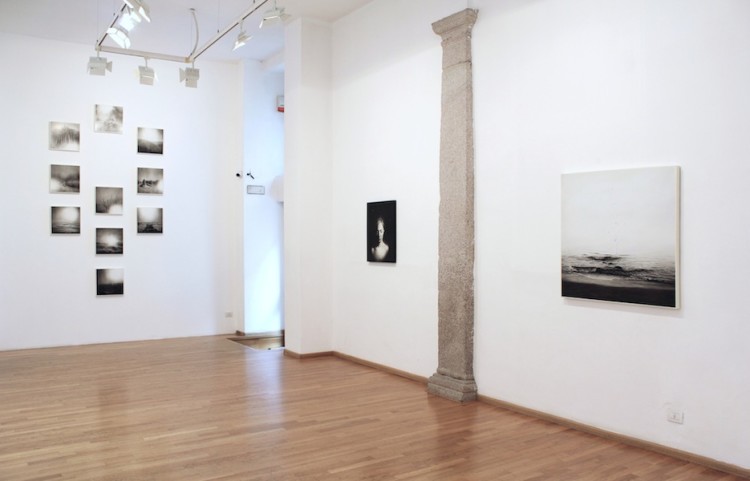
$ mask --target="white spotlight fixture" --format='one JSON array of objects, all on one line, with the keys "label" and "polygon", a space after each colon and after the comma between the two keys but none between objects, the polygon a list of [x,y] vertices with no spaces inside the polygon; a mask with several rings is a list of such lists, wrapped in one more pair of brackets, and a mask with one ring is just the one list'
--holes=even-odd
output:
[{"label": "white spotlight fixture", "polygon": [[108,62],[106,58],[102,58],[97,55],[97,57],[90,57],[88,64],[88,73],[91,75],[95,75],[104,76],[106,71],[112,72],[112,62]]},{"label": "white spotlight fixture", "polygon": [[131,7],[126,7],[120,18],[119,23],[123,28],[129,32],[138,24],[141,22],[141,18]]},{"label": "white spotlight fixture", "polygon": [[184,69],[179,69],[180,82],[185,82],[185,87],[197,88],[197,83],[199,79],[199,69],[194,68],[194,65],[192,68],[188,67]]},{"label": "white spotlight fixture", "polygon": [[276,3],[276,0],[274,0],[274,8],[265,12],[264,16],[259,26],[260,29],[265,25],[274,24],[282,20],[288,16],[284,12],[284,7],[279,8]]},{"label": "white spotlight fixture", "polygon": [[233,51],[245,45],[253,37],[246,34],[244,30],[243,23],[244,19],[240,23],[240,32],[234,44]]},{"label": "white spotlight fixture", "polygon": [[114,25],[107,29],[107,33],[119,47],[127,49],[130,48],[131,42],[128,35],[127,31],[118,25]]},{"label": "white spotlight fixture", "polygon": [[125,4],[126,4],[137,14],[148,22],[151,22],[150,15],[150,9],[144,1],[140,0],[124,0]]},{"label": "white spotlight fixture", "polygon": [[153,68],[148,67],[148,58],[144,58],[146,65],[144,66],[139,66],[139,75],[140,83],[144,85],[153,85],[156,77],[155,73]]}]

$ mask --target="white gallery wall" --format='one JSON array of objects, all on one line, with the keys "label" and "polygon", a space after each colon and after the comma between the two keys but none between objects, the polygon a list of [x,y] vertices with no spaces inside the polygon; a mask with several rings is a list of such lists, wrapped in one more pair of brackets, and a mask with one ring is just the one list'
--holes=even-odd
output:
[{"label": "white gallery wall", "polygon": [[[404,2],[377,0],[333,25],[333,264],[333,349],[426,377],[437,368],[437,286],[438,180],[441,55],[440,40],[429,24],[468,6],[480,10],[473,36],[476,177],[475,372],[480,394],[750,469],[750,419],[750,349],[750,305],[745,301],[750,239],[747,181],[750,177],[750,89],[750,30],[746,29],[750,5],[736,0],[538,1]],[[682,307],[677,310],[562,298],[560,294],[560,182],[562,173],[666,165],[681,166],[681,226]],[[398,262],[391,266],[366,263],[365,203],[382,200],[398,200]],[[684,424],[667,422],[669,409],[684,412]]]},{"label": "white gallery wall", "polygon": [[[141,59],[110,55],[115,70],[104,77],[87,75],[86,64],[93,51],[91,47],[2,34],[0,38],[0,50],[5,72],[0,78],[0,93],[4,115],[0,119],[0,161],[3,173],[0,177],[2,232],[0,239],[0,349],[7,349],[203,335],[234,332],[242,310],[241,229],[241,187],[233,173],[242,169],[241,77],[238,65],[197,62],[201,72],[198,90],[187,88],[178,82],[178,63],[150,61],[160,80],[152,87],[140,85],[136,71]],[[79,153],[48,150],[48,125],[50,121],[81,123],[81,144]],[[50,164],[81,165],[81,192],[77,194],[49,194]],[[81,206],[81,235],[50,235],[50,206]],[[93,126],[95,104],[124,107],[123,134],[94,133]],[[95,186],[123,187],[124,211],[122,216],[94,214]],[[123,255],[95,255],[95,228],[120,226],[125,230]],[[124,268],[124,296],[96,296],[96,268]],[[165,144],[163,155],[137,154],[135,130],[139,127],[163,128]],[[164,195],[136,194],[137,167],[164,168]],[[163,207],[164,234],[136,234],[136,207]]]}]

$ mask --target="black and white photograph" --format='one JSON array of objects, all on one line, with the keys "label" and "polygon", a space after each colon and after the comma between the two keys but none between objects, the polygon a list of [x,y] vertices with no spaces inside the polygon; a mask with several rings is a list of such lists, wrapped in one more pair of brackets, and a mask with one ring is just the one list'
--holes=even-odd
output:
[{"label": "black and white photograph", "polygon": [[567,174],[562,175],[562,293],[564,297],[589,299],[679,308],[679,167],[669,166]]},{"label": "black and white photograph", "polygon": [[100,105],[95,105],[94,120],[94,131],[101,133],[114,133],[121,134],[123,131],[123,112],[124,110],[122,106],[116,106]]},{"label": "black and white photograph", "polygon": [[137,136],[137,152],[139,153],[163,155],[164,150],[164,130],[159,128],[154,128],[138,127]]},{"label": "black and white photograph", "polygon": [[50,170],[50,193],[80,193],[80,167],[76,165],[60,165],[52,164]]},{"label": "black and white photograph", "polygon": [[81,220],[80,211],[80,207],[74,206],[51,206],[51,234],[80,234]]},{"label": "black and white photograph", "polygon": [[122,215],[123,211],[123,187],[96,187],[95,194],[95,212],[99,214]]},{"label": "black and white photograph", "polygon": [[150,234],[163,234],[163,209],[160,207],[137,207],[137,233]]},{"label": "black and white photograph", "polygon": [[164,192],[164,172],[162,168],[145,168],[139,167],[137,170],[137,193],[142,194],[151,194],[162,195]]},{"label": "black and white photograph", "polygon": [[367,204],[367,260],[370,262],[381,262],[396,263],[396,200],[388,201],[372,202]]},{"label": "black and white photograph", "polygon": [[80,151],[80,123],[53,122],[49,122],[49,149],[60,151]]},{"label": "black and white photograph", "polygon": [[113,255],[123,254],[124,250],[123,228],[96,228],[96,254]]},{"label": "black and white photograph", "polygon": [[96,270],[97,284],[97,295],[124,295],[124,269],[120,268],[105,268]]}]

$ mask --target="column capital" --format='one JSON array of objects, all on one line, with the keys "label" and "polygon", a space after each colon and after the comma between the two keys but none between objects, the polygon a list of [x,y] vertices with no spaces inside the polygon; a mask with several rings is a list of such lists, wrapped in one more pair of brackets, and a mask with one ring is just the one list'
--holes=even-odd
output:
[{"label": "column capital", "polygon": [[445,40],[455,37],[463,37],[470,34],[472,28],[477,18],[477,10],[468,8],[437,21],[432,24],[433,31]]}]

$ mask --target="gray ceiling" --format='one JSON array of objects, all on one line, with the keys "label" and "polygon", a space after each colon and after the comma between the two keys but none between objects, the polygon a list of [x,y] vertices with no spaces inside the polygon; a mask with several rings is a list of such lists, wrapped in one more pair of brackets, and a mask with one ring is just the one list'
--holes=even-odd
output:
[{"label": "gray ceiling", "polygon": [[[195,24],[190,12],[191,7],[195,9],[198,22],[198,48],[255,5],[261,4],[262,0],[175,0],[145,0],[151,11],[152,23],[141,22],[131,33],[132,49],[185,57],[189,55],[195,44]],[[17,34],[34,36],[60,41],[91,45],[93,56],[95,42],[104,32],[124,2],[118,0],[0,0],[0,31]],[[273,7],[274,0],[269,0],[244,22],[245,31],[254,38],[244,47],[232,53],[233,43],[240,31],[237,27],[205,52],[200,59],[236,61],[244,58],[264,60],[280,52],[283,48],[283,29],[279,26],[261,29],[257,28],[263,13]],[[326,22],[332,22],[367,4],[372,0],[276,0],[279,7],[284,7],[289,17],[287,22],[299,17],[310,18]],[[108,38],[104,45],[115,46]]]}]

